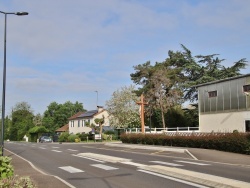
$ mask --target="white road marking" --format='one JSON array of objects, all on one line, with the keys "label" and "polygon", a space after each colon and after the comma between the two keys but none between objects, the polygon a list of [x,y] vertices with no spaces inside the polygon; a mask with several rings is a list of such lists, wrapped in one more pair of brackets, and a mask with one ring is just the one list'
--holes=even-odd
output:
[{"label": "white road marking", "polygon": [[42,149],[46,149],[47,148],[41,147],[38,148]]},{"label": "white road marking", "polygon": [[60,148],[58,147],[51,147],[54,148]]},{"label": "white road marking", "polygon": [[71,149],[67,149],[67,150],[72,151],[79,151],[77,150]]},{"label": "white road marking", "polygon": [[101,163],[106,163],[103,161],[99,160],[87,157],[86,157],[79,155],[73,155],[75,154],[71,155],[74,156],[82,158],[87,159]]},{"label": "white road marking", "polygon": [[183,165],[172,163],[165,162],[159,161],[151,161],[149,162],[160,164],[171,166],[183,166]]},{"label": "white road marking", "polygon": [[101,164],[94,164],[90,165],[92,166],[106,170],[114,170],[119,169],[114,167],[113,167]]},{"label": "white road marking", "polygon": [[122,162],[131,161],[131,159],[116,157],[108,155],[105,155],[93,153],[80,153],[77,155],[85,157],[93,158],[97,160],[100,160],[108,162],[115,163]]},{"label": "white road marking", "polygon": [[211,164],[200,163],[187,161],[175,160],[177,162],[184,163],[197,165],[202,166],[206,166]]},{"label": "white road marking", "polygon": [[120,163],[125,164],[139,167],[146,166],[145,164],[136,163],[128,161],[129,162],[122,162]]},{"label": "white road marking", "polygon": [[59,167],[59,168],[64,170],[70,173],[76,173],[85,172],[81,170],[73,167],[71,166],[65,166],[63,167]]},{"label": "white road marking", "polygon": [[178,182],[189,185],[200,188],[207,188],[209,187],[205,186],[199,184],[193,183],[183,180],[179,179],[164,175],[148,171],[144,170],[138,170],[138,171],[153,175],[167,179],[171,179],[170,180]]},{"label": "white road marking", "polygon": [[61,152],[63,151],[56,150],[52,150],[51,151],[57,152]]}]

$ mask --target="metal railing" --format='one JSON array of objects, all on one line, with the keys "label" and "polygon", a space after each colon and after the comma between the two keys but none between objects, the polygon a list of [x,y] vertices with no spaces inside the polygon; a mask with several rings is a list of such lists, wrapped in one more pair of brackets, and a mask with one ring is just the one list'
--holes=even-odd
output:
[{"label": "metal railing", "polygon": [[[175,132],[199,132],[199,127],[183,127],[167,128],[147,128],[146,126],[145,131],[145,133],[158,133]],[[141,129],[142,128],[126,128],[125,131],[127,133],[138,133],[142,132]]]}]

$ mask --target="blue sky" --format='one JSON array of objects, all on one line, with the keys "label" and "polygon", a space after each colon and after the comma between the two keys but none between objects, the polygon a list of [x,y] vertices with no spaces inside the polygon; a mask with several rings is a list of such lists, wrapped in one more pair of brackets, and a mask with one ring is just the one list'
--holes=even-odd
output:
[{"label": "blue sky", "polygon": [[[0,4],[0,11],[8,12],[27,11],[30,15],[21,17],[13,15],[8,15],[7,24],[7,76],[6,99],[6,114],[10,113],[13,106],[18,102],[26,101],[30,104],[35,113],[43,113],[51,102],[63,103],[67,101],[83,103],[85,109],[90,110],[95,109],[97,100],[97,90],[98,92],[98,105],[104,105],[110,99],[113,92],[122,87],[132,84],[130,74],[134,72],[133,66],[149,61],[153,62],[160,62],[167,58],[168,50],[181,50],[180,44],[183,44],[192,51],[193,55],[220,54],[219,58],[226,59],[222,65],[229,66],[243,57],[250,61],[250,39],[249,35],[250,25],[250,1],[246,0],[177,0],[80,0],[2,0]],[[3,63],[4,15],[0,13],[0,54]],[[2,66],[0,66],[0,80],[2,84]],[[249,73],[250,68],[248,65],[243,74]]]}]

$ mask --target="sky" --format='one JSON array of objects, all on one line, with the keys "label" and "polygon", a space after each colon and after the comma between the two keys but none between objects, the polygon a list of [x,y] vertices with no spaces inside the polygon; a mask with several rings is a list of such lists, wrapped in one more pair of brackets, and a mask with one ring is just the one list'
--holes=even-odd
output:
[{"label": "sky", "polygon": [[[84,108],[88,110],[96,109],[96,105],[105,106],[106,101],[111,99],[113,92],[123,87],[133,84],[129,75],[135,72],[133,67],[148,61],[152,63],[164,61],[168,56],[168,50],[181,51],[181,43],[191,50],[193,55],[201,55],[220,54],[218,58],[225,59],[223,66],[231,66],[243,57],[250,61],[250,0],[244,0],[138,0],[21,0],[1,0],[0,5],[0,11],[7,12],[14,12],[25,11],[30,13],[26,16],[7,15],[7,52],[6,115],[10,114],[12,108],[19,102],[28,102],[35,113],[43,114],[51,102],[62,104],[67,101],[83,103]],[[0,85],[2,90],[2,64],[4,57],[4,14],[0,14],[0,65]],[[250,73],[250,65],[240,73],[245,74]]]}]

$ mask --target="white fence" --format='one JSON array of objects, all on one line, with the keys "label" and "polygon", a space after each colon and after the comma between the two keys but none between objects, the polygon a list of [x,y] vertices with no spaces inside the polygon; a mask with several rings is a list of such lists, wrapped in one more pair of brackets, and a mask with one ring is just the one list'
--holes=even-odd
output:
[{"label": "white fence", "polygon": [[[145,128],[145,133],[163,133],[180,132],[199,132],[199,127],[177,127],[175,128]],[[124,130],[126,131],[124,132],[129,133],[139,133],[141,132],[141,128],[128,128]]]}]

